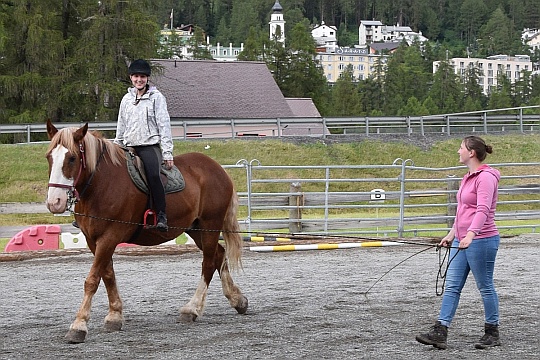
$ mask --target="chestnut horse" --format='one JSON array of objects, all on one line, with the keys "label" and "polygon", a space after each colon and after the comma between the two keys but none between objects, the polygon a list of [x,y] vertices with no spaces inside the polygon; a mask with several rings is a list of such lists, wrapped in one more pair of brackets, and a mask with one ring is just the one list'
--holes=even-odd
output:
[{"label": "chestnut horse", "polygon": [[[147,196],[134,185],[128,173],[124,150],[98,133],[88,131],[88,123],[80,128],[66,128],[59,130],[47,120],[47,131],[51,142],[46,155],[49,165],[49,177],[47,207],[51,213],[62,213],[69,209],[71,200],[76,197],[75,217],[85,237],[89,248],[94,255],[94,261],[84,284],[84,298],[66,336],[69,343],[80,343],[85,341],[92,300],[102,279],[105,285],[109,302],[109,309],[105,321],[105,328],[110,331],[119,331],[123,325],[123,306],[117,287],[112,257],[117,245],[124,242],[147,246],[160,244],[175,238],[185,231],[192,237],[203,254],[201,279],[191,300],[180,309],[180,320],[191,322],[203,314],[208,287],[216,269],[221,279],[223,292],[232,307],[240,314],[247,312],[248,300],[234,283],[229,271],[241,268],[242,241],[236,216],[238,205],[238,199],[231,179],[219,164],[204,154],[190,153],[174,157],[174,162],[184,176],[186,186],[184,190],[166,195],[169,229],[166,233],[140,226],[147,206]],[[221,231],[225,240],[225,250],[218,242]]]}]

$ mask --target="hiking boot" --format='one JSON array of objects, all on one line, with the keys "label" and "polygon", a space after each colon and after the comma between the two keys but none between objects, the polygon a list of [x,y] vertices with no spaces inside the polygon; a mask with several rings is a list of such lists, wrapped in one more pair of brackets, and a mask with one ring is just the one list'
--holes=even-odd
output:
[{"label": "hiking boot", "polygon": [[167,218],[165,212],[161,211],[158,214],[156,228],[160,231],[164,232],[168,231]]},{"label": "hiking boot", "polygon": [[499,337],[499,332],[498,325],[494,325],[485,323],[485,333],[482,337],[479,342],[475,344],[475,349],[486,349],[490,347],[499,346],[501,345]]},{"label": "hiking boot", "polygon": [[427,345],[431,345],[436,348],[441,349],[447,349],[447,338],[448,328],[439,322],[438,322],[433,326],[431,327],[428,333],[422,334],[416,336],[416,340],[421,343]]}]

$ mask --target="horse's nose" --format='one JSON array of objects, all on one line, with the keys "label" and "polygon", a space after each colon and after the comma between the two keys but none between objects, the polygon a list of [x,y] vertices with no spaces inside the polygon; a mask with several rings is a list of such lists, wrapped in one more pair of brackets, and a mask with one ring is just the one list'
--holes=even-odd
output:
[{"label": "horse's nose", "polygon": [[62,204],[62,202],[60,198],[56,198],[52,201],[47,200],[47,207],[50,212],[54,214],[61,213],[63,213],[65,210],[65,204]]},{"label": "horse's nose", "polygon": [[67,195],[65,191],[58,191],[59,189],[54,188],[50,188],[46,203],[48,209],[51,213],[55,214],[64,213],[67,208]]}]

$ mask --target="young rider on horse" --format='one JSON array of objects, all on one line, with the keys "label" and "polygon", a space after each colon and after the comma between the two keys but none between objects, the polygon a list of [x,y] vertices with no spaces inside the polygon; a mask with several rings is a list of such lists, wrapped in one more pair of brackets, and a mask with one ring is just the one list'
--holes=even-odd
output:
[{"label": "young rider on horse", "polygon": [[160,176],[161,162],[163,158],[165,168],[170,169],[173,165],[173,145],[171,133],[170,119],[164,95],[154,87],[149,86],[148,81],[151,74],[151,68],[147,61],[140,59],[132,62],[129,68],[130,79],[133,85],[124,96],[121,102],[119,111],[116,135],[114,142],[122,146],[133,147],[138,156],[142,159],[152,199],[153,206],[157,213],[157,229],[161,231],[168,231],[166,212],[165,193]]}]

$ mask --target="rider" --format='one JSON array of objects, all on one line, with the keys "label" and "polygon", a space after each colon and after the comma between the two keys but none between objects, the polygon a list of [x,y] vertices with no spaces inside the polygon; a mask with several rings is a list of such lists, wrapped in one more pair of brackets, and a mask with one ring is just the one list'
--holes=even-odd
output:
[{"label": "rider", "polygon": [[171,133],[170,119],[164,95],[154,87],[149,85],[148,81],[151,74],[151,68],[147,61],[140,59],[132,62],[129,67],[129,74],[133,87],[129,88],[121,102],[119,111],[116,135],[114,142],[122,146],[133,147],[137,155],[142,159],[154,207],[157,213],[157,229],[161,231],[168,231],[166,212],[165,192],[160,176],[160,170],[162,159],[167,170],[173,167],[173,145]]}]

